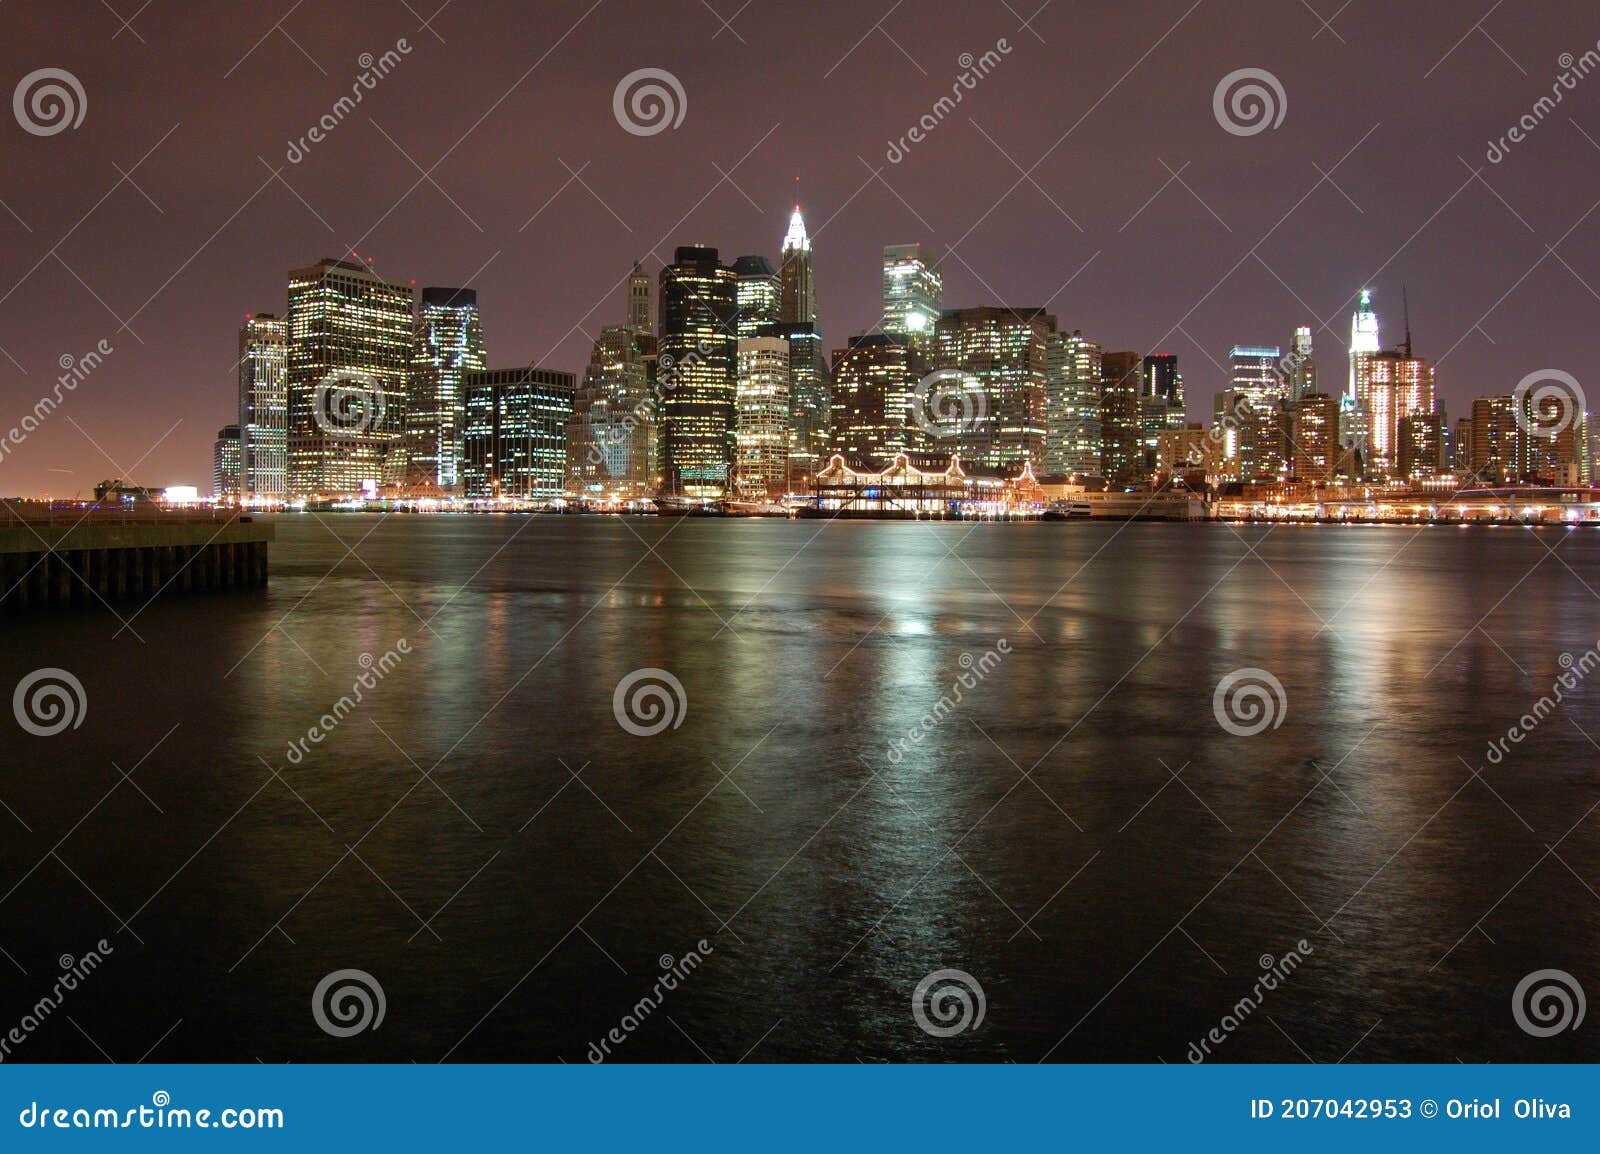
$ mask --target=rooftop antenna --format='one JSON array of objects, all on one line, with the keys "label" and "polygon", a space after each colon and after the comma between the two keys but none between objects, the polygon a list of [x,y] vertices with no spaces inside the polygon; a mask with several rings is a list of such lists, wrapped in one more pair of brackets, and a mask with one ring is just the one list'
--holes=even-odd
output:
[{"label": "rooftop antenna", "polygon": [[1402,285],[1402,294],[1405,331],[1405,354],[1408,359],[1413,357],[1412,339],[1409,321],[1409,311],[1405,285]]}]

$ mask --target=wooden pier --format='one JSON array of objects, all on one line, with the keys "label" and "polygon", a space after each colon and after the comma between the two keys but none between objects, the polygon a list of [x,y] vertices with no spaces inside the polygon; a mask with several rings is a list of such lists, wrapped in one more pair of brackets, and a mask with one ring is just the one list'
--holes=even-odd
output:
[{"label": "wooden pier", "polygon": [[268,547],[274,536],[273,526],[228,511],[162,512],[6,505],[0,507],[0,614],[118,602],[146,602],[156,597],[264,587],[268,580]]}]

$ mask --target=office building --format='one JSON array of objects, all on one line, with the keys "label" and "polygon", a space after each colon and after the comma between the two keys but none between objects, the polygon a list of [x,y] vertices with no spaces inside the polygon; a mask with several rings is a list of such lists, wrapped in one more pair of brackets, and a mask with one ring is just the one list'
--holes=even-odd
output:
[{"label": "office building", "polygon": [[288,492],[287,434],[288,428],[288,333],[286,321],[268,313],[247,317],[238,334],[239,490],[242,501],[249,504],[275,504],[283,502]]},{"label": "office building", "polygon": [[1056,319],[1038,308],[983,307],[946,311],[935,325],[935,369],[962,374],[976,396],[958,399],[960,412],[947,421],[927,403],[941,386],[932,384],[929,397],[920,398],[921,423],[936,428],[945,438],[950,451],[959,451],[963,459],[978,464],[997,467],[1030,462],[1043,466],[1046,437],[1046,402],[1050,336],[1056,331]]},{"label": "office building", "polygon": [[740,339],[753,338],[763,326],[779,321],[780,291],[779,277],[766,258],[758,255],[747,255],[736,258],[732,267],[737,279],[738,331]]},{"label": "office building", "polygon": [[936,324],[940,316],[942,300],[942,277],[929,260],[931,254],[919,243],[884,246],[883,251],[883,272],[882,285],[883,315],[882,328],[885,333],[902,336],[925,360],[932,348]]},{"label": "office building", "polygon": [[567,473],[567,432],[574,406],[575,378],[569,373],[532,368],[473,370],[463,375],[465,402],[461,488],[468,498],[545,500],[563,496]]},{"label": "office building", "polygon": [[754,336],[738,341],[737,365],[736,492],[745,499],[777,499],[787,492],[790,462],[790,349],[786,339]]},{"label": "office building", "polygon": [[635,262],[627,283],[627,324],[641,335],[654,335],[655,314],[653,306],[652,277],[644,271],[640,262]]},{"label": "office building", "polygon": [[464,374],[486,368],[487,361],[475,290],[426,286],[422,291],[416,322],[409,381],[409,400],[405,416],[407,489],[414,494],[447,494],[457,487],[465,405],[462,383]]},{"label": "office building", "polygon": [[907,336],[885,333],[852,336],[846,348],[834,351],[832,373],[832,450],[863,467],[882,467],[898,453],[923,449],[926,438],[912,418],[913,392],[925,371]]},{"label": "office building", "polygon": [[717,499],[728,494],[735,458],[736,412],[736,372],[738,329],[737,275],[721,262],[715,247],[685,246],[676,250],[674,263],[663,268],[660,280],[660,306],[658,387],[662,401],[662,467],[664,492]]},{"label": "office building", "polygon": [[608,500],[630,500],[651,496],[659,484],[658,444],[659,422],[658,404],[652,392],[654,369],[650,352],[654,341],[630,325],[604,327],[596,338],[584,376],[575,393],[567,443],[567,489],[579,497]]},{"label": "office building", "polygon": [[239,425],[228,425],[219,430],[213,448],[213,494],[220,500],[237,500],[241,495],[241,430]]}]

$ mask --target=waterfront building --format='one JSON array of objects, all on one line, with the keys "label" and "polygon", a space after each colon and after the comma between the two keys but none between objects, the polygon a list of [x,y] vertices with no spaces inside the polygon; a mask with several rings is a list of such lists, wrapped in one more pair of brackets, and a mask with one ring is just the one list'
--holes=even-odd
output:
[{"label": "waterfront building", "polygon": [[627,281],[627,324],[641,335],[654,335],[654,318],[652,278],[643,268],[641,263],[636,261]]},{"label": "waterfront building", "polygon": [[1037,514],[1043,505],[1044,491],[1033,473],[1031,462],[1023,462],[1021,467],[999,468],[967,464],[957,454],[946,458],[897,454],[881,469],[852,467],[840,454],[833,455],[816,477],[814,508],[818,514],[833,517],[865,517],[879,519],[938,519],[954,517],[1002,517],[1019,513]]},{"label": "waterfront building", "polygon": [[462,380],[464,373],[485,369],[487,361],[475,290],[426,286],[422,291],[415,327],[405,422],[407,488],[414,493],[447,493],[456,488],[462,447],[462,424],[465,408]]},{"label": "waterfront building", "polygon": [[1102,384],[1102,351],[1099,344],[1084,337],[1080,329],[1069,335],[1053,333],[1047,352],[1046,470],[1050,475],[1101,476],[1102,426],[1100,415],[1100,399]]},{"label": "waterfront building", "polygon": [[584,376],[575,393],[567,441],[567,488],[577,496],[605,500],[629,500],[651,496],[658,485],[658,405],[652,391],[654,371],[649,351],[654,341],[630,325],[604,327],[596,339]]},{"label": "waterfront building", "polygon": [[1155,461],[1153,472],[1162,479],[1169,481],[1183,478],[1189,474],[1206,474],[1211,472],[1216,452],[1215,444],[1201,424],[1185,424],[1163,430],[1158,434]]},{"label": "waterfront building", "polygon": [[775,323],[779,320],[780,296],[780,284],[778,275],[766,258],[758,255],[746,255],[736,259],[732,267],[737,279],[738,333],[740,339],[754,338],[763,326]]},{"label": "waterfront building", "polygon": [[1525,460],[1524,437],[1514,398],[1508,395],[1476,398],[1472,406],[1471,471],[1479,480],[1493,482],[1514,482],[1523,478]]},{"label": "waterfront building", "polygon": [[1290,404],[1290,476],[1297,481],[1318,484],[1332,483],[1340,471],[1341,446],[1339,438],[1340,405],[1338,395],[1316,392],[1304,392]]},{"label": "waterfront building", "polygon": [[790,406],[789,399],[790,351],[788,342],[780,338],[754,337],[738,341],[737,370],[736,493],[748,499],[777,499],[788,491],[790,456]]},{"label": "waterfront building", "polygon": [[1099,415],[1102,441],[1101,473],[1113,487],[1122,488],[1144,481],[1146,477],[1140,393],[1143,376],[1143,359],[1138,353],[1130,351],[1102,353]]},{"label": "waterfront building", "polygon": [[225,426],[219,430],[213,448],[213,492],[217,499],[238,499],[241,494],[241,426],[235,424]]},{"label": "waterfront building", "polygon": [[919,243],[884,246],[882,288],[883,312],[882,328],[885,333],[902,336],[917,354],[926,360],[933,349],[935,328],[940,315],[942,302],[942,277],[929,260],[930,253]]},{"label": "waterfront building", "polygon": [[326,258],[317,264],[288,273],[288,487],[291,495],[332,497],[370,494],[399,484],[409,363],[413,341],[413,292],[408,285],[390,282],[359,262]]},{"label": "waterfront building", "polygon": [[1398,432],[1397,465],[1394,475],[1398,480],[1417,481],[1433,477],[1444,471],[1445,458],[1443,417],[1439,412],[1411,412],[1401,419]]},{"label": "waterfront building", "polygon": [[1231,392],[1246,403],[1238,411],[1239,426],[1238,455],[1240,480],[1277,480],[1287,469],[1287,440],[1284,379],[1280,374],[1281,349],[1277,346],[1234,346],[1229,353]]},{"label": "waterfront building", "polygon": [[571,373],[533,368],[475,370],[464,373],[465,413],[461,483],[465,496],[472,498],[553,500],[563,495],[567,476],[567,430],[572,416],[576,383]]},{"label": "waterfront building", "polygon": [[286,321],[271,314],[257,314],[247,317],[238,334],[239,494],[246,503],[281,503],[288,492],[287,434],[288,426],[288,333]]},{"label": "waterfront building", "polygon": [[952,398],[958,402],[944,420],[932,402],[942,383],[930,382],[927,398],[918,398],[922,424],[936,428],[946,435],[950,448],[975,464],[998,467],[1029,461],[1043,465],[1046,436],[1046,404],[1049,340],[1056,331],[1056,319],[1038,308],[982,307],[945,311],[936,325],[934,369],[962,375],[973,396]]},{"label": "waterfront building", "polygon": [[832,371],[832,447],[848,461],[863,465],[881,465],[896,454],[923,448],[925,437],[912,418],[913,392],[925,369],[907,335],[884,333],[852,336],[846,348],[834,351]]},{"label": "waterfront building", "polygon": [[720,262],[717,249],[706,246],[685,246],[677,248],[674,262],[661,272],[658,387],[662,400],[662,467],[664,492],[718,499],[728,494],[734,464],[736,419],[735,411],[738,326],[737,275]]},{"label": "waterfront building", "polygon": [[1415,413],[1432,413],[1435,408],[1435,389],[1433,368],[1426,359],[1412,356],[1409,351],[1391,350],[1361,355],[1356,364],[1356,402],[1365,419],[1367,453],[1365,467],[1368,474],[1380,477],[1395,475],[1399,466],[1400,424],[1403,419]]}]

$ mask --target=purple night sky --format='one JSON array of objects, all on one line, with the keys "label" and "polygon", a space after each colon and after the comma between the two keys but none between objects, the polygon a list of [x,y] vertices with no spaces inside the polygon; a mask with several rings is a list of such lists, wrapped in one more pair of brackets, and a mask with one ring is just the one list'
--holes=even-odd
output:
[{"label": "purple night sky", "polygon": [[[944,263],[946,305],[1041,305],[1110,348],[1179,354],[1192,420],[1207,419],[1230,344],[1287,344],[1294,324],[1312,323],[1326,384],[1341,388],[1351,300],[1372,283],[1388,343],[1401,339],[1401,284],[1408,290],[1417,352],[1435,359],[1449,417],[1540,368],[1566,369],[1589,388],[1600,296],[1600,71],[1576,80],[1559,105],[1535,115],[1572,56],[1596,48],[1600,17],[1579,0],[1349,0],[1164,0],[1086,5],[1036,1],[838,0],[455,0],[422,26],[441,0],[236,4],[10,0],[0,7],[0,75],[8,93],[34,69],[63,68],[80,79],[88,104],[80,127],[35,137],[8,114],[0,131],[0,433],[53,389],[60,359],[109,341],[115,352],[40,428],[0,458],[0,494],[85,494],[106,475],[209,488],[211,440],[235,415],[235,331],[246,312],[283,312],[286,270],[355,248],[389,278],[477,287],[491,363],[582,370],[593,333],[623,319],[623,278],[639,256],[654,273],[679,243],[776,256],[797,187],[813,235],[821,320],[830,349],[878,320],[880,246],[898,241],[960,246]],[[613,114],[612,93],[624,75],[649,66],[673,72],[687,95],[682,126],[646,138],[627,133]],[[1270,70],[1288,96],[1282,125],[1247,137],[1226,133],[1212,112],[1217,82],[1241,67]],[[357,81],[362,53],[382,54],[404,37],[412,51],[297,165],[284,154]],[[980,55],[1004,39],[1011,51],[898,165],[884,153],[957,82],[963,53]],[[1485,160],[1489,143],[1532,115],[1540,122],[1495,165]]]}]

